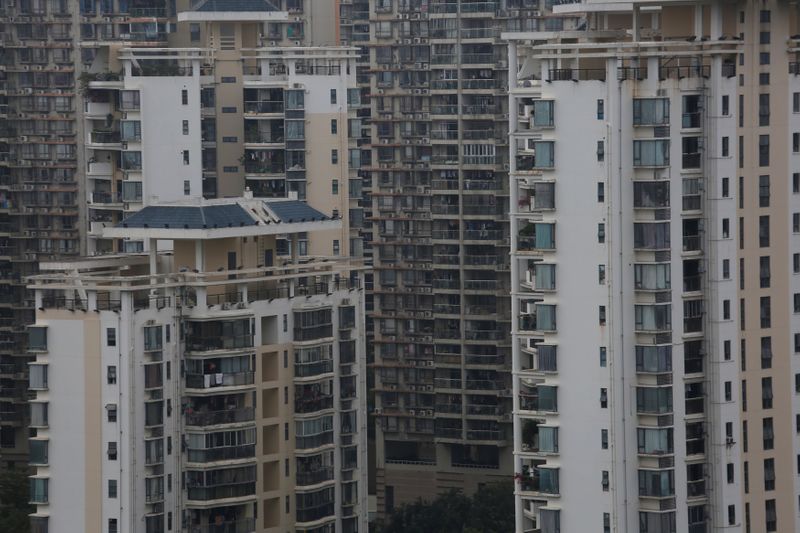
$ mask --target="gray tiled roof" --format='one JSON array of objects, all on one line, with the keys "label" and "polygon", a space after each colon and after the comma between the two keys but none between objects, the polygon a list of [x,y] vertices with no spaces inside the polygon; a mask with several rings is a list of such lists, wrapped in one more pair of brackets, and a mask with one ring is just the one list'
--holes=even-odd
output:
[{"label": "gray tiled roof", "polygon": [[225,205],[193,206],[148,206],[122,221],[117,227],[144,228],[174,228],[197,229],[235,227],[256,225],[257,221],[244,209],[239,204],[227,204]]},{"label": "gray tiled roof", "polygon": [[192,11],[203,12],[250,12],[279,11],[270,0],[205,0],[195,7]]},{"label": "gray tiled roof", "polygon": [[330,220],[327,216],[310,206],[304,202],[296,200],[289,200],[287,201],[265,201],[264,203],[271,212],[277,217],[280,222],[290,222],[319,221]]}]

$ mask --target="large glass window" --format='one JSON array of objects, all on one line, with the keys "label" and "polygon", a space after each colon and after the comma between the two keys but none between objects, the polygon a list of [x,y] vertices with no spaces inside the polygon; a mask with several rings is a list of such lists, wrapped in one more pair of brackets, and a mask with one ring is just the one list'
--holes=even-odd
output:
[{"label": "large glass window", "polygon": [[634,223],[634,247],[638,249],[656,250],[667,249],[670,247],[670,225],[667,221],[657,223]]},{"label": "large glass window", "polygon": [[646,373],[659,373],[670,372],[672,369],[672,345],[638,345],[635,347],[637,372]]},{"label": "large glass window", "polygon": [[550,100],[536,100],[533,104],[533,113],[532,115],[534,127],[550,127],[554,125],[554,101]]},{"label": "large glass window", "polygon": [[670,191],[669,181],[636,181],[634,184],[634,208],[654,208],[669,207],[670,203],[669,195]]},{"label": "large glass window", "polygon": [[655,414],[672,413],[672,398],[673,396],[671,387],[637,387],[636,391],[637,401],[637,412],[642,413]]},{"label": "large glass window", "polygon": [[666,98],[648,98],[644,99],[633,99],[633,124],[644,126],[657,126],[669,124],[670,101]]},{"label": "large glass window", "polygon": [[668,166],[670,163],[670,141],[667,139],[656,139],[652,140],[634,140],[633,153],[633,165],[637,167],[655,167]]},{"label": "large glass window", "polygon": [[671,286],[671,275],[670,264],[662,263],[656,263],[652,264],[634,264],[635,284],[636,289],[645,290],[669,290]]},{"label": "large glass window", "polygon": [[660,455],[673,453],[673,428],[637,428],[638,453],[643,454]]},{"label": "large glass window", "polygon": [[635,323],[637,331],[663,331],[671,328],[671,304],[661,304],[657,305],[635,305]]}]

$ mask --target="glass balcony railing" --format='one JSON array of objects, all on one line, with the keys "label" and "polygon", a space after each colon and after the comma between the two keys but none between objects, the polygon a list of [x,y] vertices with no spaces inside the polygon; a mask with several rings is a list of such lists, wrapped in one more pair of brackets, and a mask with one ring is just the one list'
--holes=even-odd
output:
[{"label": "glass balcony railing", "polygon": [[189,408],[185,414],[185,421],[187,426],[204,426],[245,422],[254,421],[254,409],[251,407],[239,408],[215,411],[204,411],[200,410],[194,411]]},{"label": "glass balcony railing", "polygon": [[218,387],[225,387],[251,385],[254,383],[254,372],[246,372],[221,373],[201,374],[186,374],[186,388],[207,389]]}]

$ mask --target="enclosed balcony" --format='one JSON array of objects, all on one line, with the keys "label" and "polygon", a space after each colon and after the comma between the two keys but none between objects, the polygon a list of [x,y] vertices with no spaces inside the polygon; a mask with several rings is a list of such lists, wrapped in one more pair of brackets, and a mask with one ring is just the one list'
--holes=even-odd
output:
[{"label": "enclosed balcony", "polygon": [[283,149],[262,149],[258,150],[246,150],[243,159],[246,174],[283,174],[287,167],[285,159],[286,153]]},{"label": "enclosed balcony", "polygon": [[225,500],[254,497],[256,492],[256,466],[243,466],[239,467],[200,471],[192,470],[186,470],[187,504],[192,506],[192,501],[207,502],[218,500]]},{"label": "enclosed balcony", "polygon": [[558,427],[554,426],[546,426],[544,421],[532,419],[522,419],[522,446],[521,451],[527,453],[554,454],[558,454]]},{"label": "enclosed balcony", "polygon": [[515,163],[515,168],[517,172],[529,172],[541,170],[553,169],[555,165],[554,153],[555,145],[555,141],[538,141],[531,139],[517,139],[517,153]]},{"label": "enclosed balcony", "polygon": [[647,427],[638,427],[637,432],[638,455],[659,456],[670,455],[674,453],[673,444],[673,428]]},{"label": "enclosed balcony", "polygon": [[536,342],[532,339],[520,339],[520,357],[521,371],[532,374],[540,374],[553,373],[557,372],[557,345],[547,344]]},{"label": "enclosed balcony", "polygon": [[251,355],[235,357],[218,357],[207,359],[186,359],[186,387],[190,389],[211,389],[221,387],[247,386],[254,384],[254,364]]},{"label": "enclosed balcony", "polygon": [[550,251],[555,250],[556,246],[555,239],[555,223],[541,223],[523,222],[517,238],[517,252],[529,252]]},{"label": "enclosed balcony", "polygon": [[557,398],[558,386],[549,386],[528,378],[520,378],[519,397],[520,410],[535,413],[557,413]]},{"label": "enclosed balcony", "polygon": [[639,480],[639,496],[653,498],[665,498],[674,496],[674,470],[638,470]]},{"label": "enclosed balcony", "polygon": [[283,90],[278,88],[271,89],[244,89],[244,110],[246,114],[282,114],[284,111],[284,97]]},{"label": "enclosed balcony", "polygon": [[[297,123],[304,124],[302,121],[286,121],[282,120],[249,120],[245,122],[245,143],[250,144],[282,144],[286,140],[285,129],[285,125]],[[294,136],[299,137],[298,140],[303,140],[304,136],[302,131],[293,131],[296,130],[303,130],[302,126],[298,127],[296,126],[291,128]]]},{"label": "enclosed balcony", "polygon": [[248,400],[249,396],[245,394],[223,394],[213,396],[193,397],[189,398],[184,409],[185,425],[190,426],[208,426],[249,422],[254,421],[254,409]]},{"label": "enclosed balcony", "polygon": [[530,334],[538,332],[554,332],[557,330],[556,317],[556,305],[539,303],[532,301],[524,300],[520,302],[519,332],[523,334]]},{"label": "enclosed balcony", "polygon": [[238,350],[253,347],[253,333],[250,318],[243,319],[196,321],[186,321],[185,326],[185,343],[187,351],[200,352],[219,350]]},{"label": "enclosed balcony", "polygon": [[671,331],[672,327],[671,318],[672,320],[672,305],[668,304],[647,304],[635,305],[635,333],[667,333]]},{"label": "enclosed balcony", "polygon": [[230,460],[255,459],[256,437],[256,428],[251,428],[209,433],[185,433],[187,461],[193,463],[207,463]]},{"label": "enclosed balcony", "polygon": [[243,505],[237,506],[219,506],[206,510],[190,510],[188,517],[188,533],[252,533],[256,531],[255,526],[255,518],[247,516],[247,506]]},{"label": "enclosed balcony", "polygon": [[554,125],[554,110],[555,102],[552,100],[541,100],[528,98],[524,98],[519,101],[518,108],[518,119],[522,130],[530,130],[544,128],[552,128]]},{"label": "enclosed balcony", "polygon": [[656,415],[671,414],[673,411],[673,398],[671,385],[663,387],[636,387],[636,410],[639,415]]},{"label": "enclosed balcony", "polygon": [[554,291],[556,288],[556,265],[552,264],[539,262],[536,260],[525,260],[524,265],[528,268],[520,269],[521,278],[520,283],[521,288],[533,292],[548,291]]},{"label": "enclosed balcony", "polygon": [[537,212],[555,209],[555,182],[536,182],[524,188],[520,192],[518,203],[518,212],[525,213]]},{"label": "enclosed balcony", "polygon": [[317,491],[305,493],[296,493],[296,519],[297,523],[313,522],[335,514],[335,492],[333,487],[329,487]]},{"label": "enclosed balcony", "polygon": [[521,491],[526,492],[539,493],[543,495],[555,496],[559,495],[559,469],[556,467],[548,467],[544,461],[533,461],[528,464],[523,464],[523,469],[520,478]]},{"label": "enclosed balcony", "polygon": [[294,401],[295,407],[295,413],[304,414],[333,408],[333,388],[332,381],[327,380],[320,383],[302,384],[295,385],[295,397]]},{"label": "enclosed balcony", "polygon": [[318,454],[307,456],[301,456],[296,458],[296,471],[295,478],[298,486],[309,486],[334,480],[334,471],[333,467],[334,461],[332,450]]}]

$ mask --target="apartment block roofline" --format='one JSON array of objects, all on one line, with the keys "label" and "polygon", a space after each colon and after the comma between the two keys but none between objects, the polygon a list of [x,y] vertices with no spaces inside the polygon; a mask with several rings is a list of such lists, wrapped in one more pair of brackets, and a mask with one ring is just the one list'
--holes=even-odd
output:
[{"label": "apartment block roofline", "polygon": [[177,20],[181,22],[209,22],[213,21],[224,22],[270,21],[274,22],[289,21],[288,12],[279,10],[273,3],[267,0],[205,0],[194,6],[191,10],[178,13]]},{"label": "apartment block roofline", "polygon": [[156,203],[145,207],[115,226],[102,229],[105,238],[141,238],[171,240],[205,240],[238,237],[291,234],[321,230],[340,229],[341,219],[330,217],[301,201],[292,199],[255,199],[250,194],[244,197],[213,200],[196,199],[191,201]]}]

